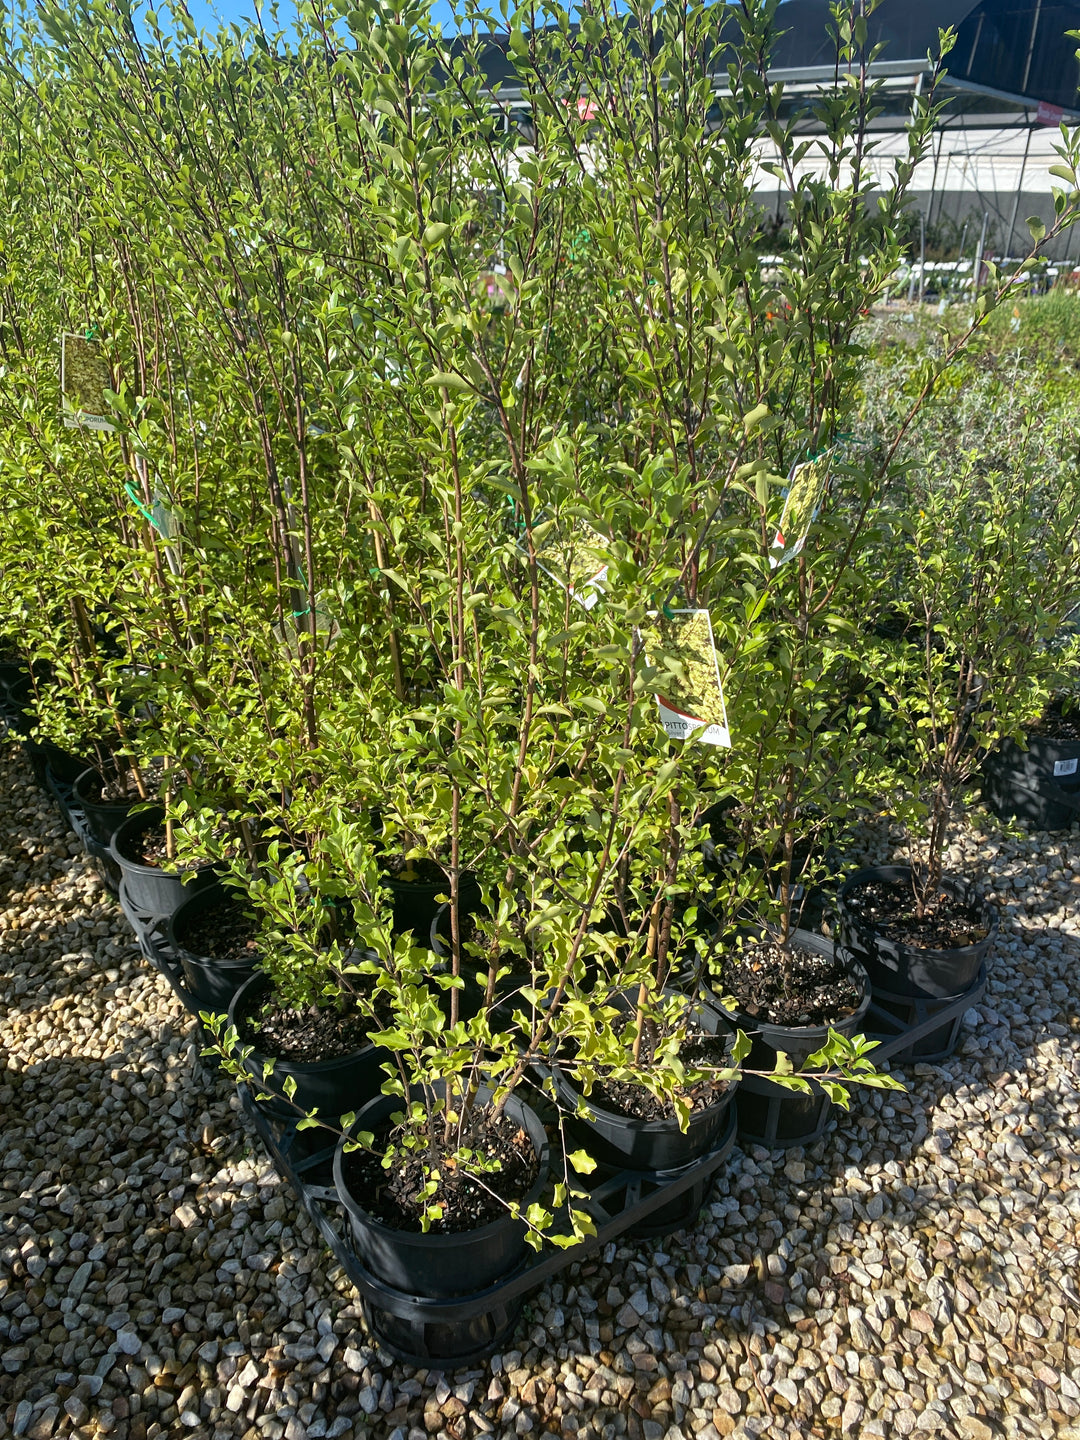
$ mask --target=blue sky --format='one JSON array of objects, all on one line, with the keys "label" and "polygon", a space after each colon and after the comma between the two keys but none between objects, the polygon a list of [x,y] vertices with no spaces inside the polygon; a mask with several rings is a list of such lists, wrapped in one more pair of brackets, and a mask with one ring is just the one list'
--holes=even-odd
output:
[{"label": "blue sky", "polygon": [[[240,23],[244,18],[254,16],[255,7],[251,0],[188,0],[190,12],[197,25],[208,30],[216,29],[219,21],[227,23],[235,21]],[[283,28],[289,28],[295,19],[296,13],[295,5],[289,0],[279,0],[278,7],[280,22]],[[432,9],[433,18],[445,25],[449,25],[451,14],[450,0],[435,0]]]}]

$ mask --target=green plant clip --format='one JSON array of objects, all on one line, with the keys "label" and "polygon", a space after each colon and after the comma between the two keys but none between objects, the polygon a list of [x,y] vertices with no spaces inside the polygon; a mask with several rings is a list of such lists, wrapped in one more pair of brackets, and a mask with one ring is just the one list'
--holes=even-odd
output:
[{"label": "green plant clip", "polygon": [[129,498],[145,519],[160,533],[160,529],[152,514],[145,506],[139,497],[137,492],[131,482],[125,482],[124,488]]}]

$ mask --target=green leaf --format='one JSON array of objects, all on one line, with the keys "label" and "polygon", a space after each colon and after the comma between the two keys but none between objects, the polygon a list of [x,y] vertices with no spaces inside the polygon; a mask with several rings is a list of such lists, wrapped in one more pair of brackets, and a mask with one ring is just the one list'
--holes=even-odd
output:
[{"label": "green leaf", "polygon": [[458,392],[472,392],[473,388],[468,380],[452,372],[435,372],[424,382],[429,386],[446,389]]},{"label": "green leaf", "polygon": [[762,401],[743,417],[743,424],[745,432],[749,436],[756,430],[770,413],[769,405]]},{"label": "green leaf", "polygon": [[569,1153],[567,1157],[574,1169],[581,1174],[591,1174],[596,1168],[596,1161],[584,1150],[579,1150]]}]

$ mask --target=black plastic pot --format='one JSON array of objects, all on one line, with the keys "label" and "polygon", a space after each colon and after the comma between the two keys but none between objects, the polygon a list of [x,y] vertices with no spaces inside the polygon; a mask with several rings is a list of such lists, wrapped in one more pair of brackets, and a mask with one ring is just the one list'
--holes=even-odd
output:
[{"label": "black plastic pot", "polygon": [[34,704],[34,691],[29,675],[23,670],[21,674],[11,675],[0,690],[0,706],[12,730],[23,736],[28,736],[35,722]]},{"label": "black plastic pot", "polygon": [[111,855],[122,872],[130,901],[136,910],[154,917],[170,917],[185,899],[215,879],[215,872],[210,863],[187,871],[183,875],[142,863],[141,841],[147,831],[161,825],[166,814],[162,806],[132,813],[115,831],[109,846]]},{"label": "black plastic pot", "polygon": [[70,754],[51,742],[24,739],[23,748],[32,767],[39,784],[47,786],[50,774],[56,784],[65,789],[71,787],[76,777],[88,767],[84,758]]},{"label": "black plastic pot", "polygon": [[107,802],[100,799],[104,781],[99,771],[92,766],[83,770],[75,779],[72,785],[72,805],[84,812],[89,831],[102,846],[109,847],[113,835],[130,813],[133,807],[143,802],[137,796],[127,801]]},{"label": "black plastic pot", "polygon": [[998,920],[994,908],[973,898],[966,883],[954,877],[943,877],[942,888],[956,898],[980,906],[987,929],[986,938],[969,945],[937,950],[918,948],[887,937],[852,908],[852,895],[863,885],[873,881],[911,884],[912,870],[906,866],[883,866],[864,869],[847,879],[838,891],[839,936],[842,944],[864,963],[874,989],[896,996],[943,999],[957,996],[972,985],[997,938]]},{"label": "black plastic pot", "polygon": [[[828,1041],[830,1030],[849,1037],[862,1031],[872,997],[868,976],[861,960],[843,950],[834,950],[834,941],[811,931],[795,930],[792,941],[817,954],[831,956],[836,953],[846,973],[858,983],[861,991],[860,1003],[852,1013],[827,1024],[811,1026],[786,1026],[763,1021],[737,1008],[729,1009],[714,997],[713,1001],[732,1025],[743,1030],[751,1041],[751,1051],[744,1063],[749,1070],[773,1070],[777,1052],[784,1051],[796,1069]],[[759,1143],[768,1148],[811,1144],[824,1131],[830,1117],[831,1102],[815,1082],[811,1082],[811,1094],[789,1090],[761,1076],[743,1075],[739,1093],[739,1134],[742,1139]]]},{"label": "black plastic pot", "polygon": [[23,711],[30,692],[29,674],[25,666],[18,662],[0,662],[0,712],[9,721],[19,712]]},{"label": "black plastic pot", "polygon": [[[244,1063],[257,1088],[278,1095],[286,1112],[318,1110],[323,1117],[337,1117],[348,1112],[355,1112],[379,1094],[385,1075],[380,1067],[390,1053],[369,1043],[357,1050],[336,1058],[320,1062],[300,1063],[267,1055],[254,1049]],[[246,1045],[244,1017],[257,1009],[271,989],[267,975],[257,972],[234,993],[228,1017]],[[284,1087],[289,1078],[296,1084],[290,1105]],[[264,1063],[273,1059],[274,1070],[264,1078]]]},{"label": "black plastic pot", "polygon": [[186,987],[200,1009],[221,1013],[227,1012],[236,993],[255,972],[255,961],[216,959],[188,948],[187,937],[193,923],[209,909],[217,905],[235,906],[243,902],[218,882],[209,884],[185,897],[169,919],[166,931],[167,941],[181,969]]},{"label": "black plastic pot", "polygon": [[[475,1294],[516,1268],[526,1252],[526,1226],[509,1213],[474,1231],[446,1235],[393,1229],[367,1214],[349,1190],[344,1179],[344,1138],[335,1154],[334,1177],[338,1197],[349,1213],[354,1246],[362,1263],[381,1281],[411,1295],[438,1298]],[[539,1199],[548,1184],[548,1149],[546,1133],[539,1117],[514,1094],[505,1105],[505,1114],[525,1129],[540,1161],[537,1179],[520,1203],[523,1210]],[[370,1101],[357,1116],[352,1130],[378,1132],[403,1105],[399,1097],[380,1095]],[[476,1103],[487,1104],[492,1092],[486,1087],[478,1088]],[[474,1339],[464,1349],[476,1348]]]},{"label": "black plastic pot", "polygon": [[744,1031],[751,1040],[753,1048],[745,1064],[752,1069],[772,1068],[776,1052],[784,1051],[796,1067],[827,1042],[830,1029],[847,1037],[859,1033],[871,1002],[871,992],[866,970],[860,958],[835,948],[833,941],[822,935],[800,929],[793,932],[792,942],[819,955],[832,957],[835,952],[844,970],[859,986],[862,993],[859,1007],[851,1014],[824,1025],[808,1026],[788,1026],[764,1022],[738,1008],[729,1008],[713,995],[712,1002],[731,1025]]},{"label": "black plastic pot", "polygon": [[1080,785],[1067,787],[1053,780],[1043,779],[1029,786],[1018,772],[1002,770],[992,774],[984,771],[982,797],[988,808],[1001,818],[1025,820],[1033,829],[1048,831],[1067,830],[1080,819]]},{"label": "black plastic pot", "polygon": [[1001,818],[1020,818],[1039,830],[1065,830],[1080,819],[1080,740],[1037,735],[1029,738],[1027,750],[1008,739],[986,757],[983,768],[982,796],[989,808]]},{"label": "black plastic pot", "polygon": [[[713,1104],[691,1114],[686,1132],[681,1131],[675,1118],[647,1121],[625,1116],[584,1097],[559,1068],[553,1067],[553,1076],[559,1101],[570,1111],[566,1126],[597,1162],[613,1167],[666,1172],[687,1165],[717,1145],[725,1129],[728,1108],[735,1095],[738,1082],[733,1082]],[[695,1003],[695,1019],[709,1034],[731,1034],[731,1028],[720,1009],[706,1002]],[[612,1002],[629,1012],[634,1008],[634,999],[625,993],[614,996]],[[582,1100],[590,1118],[582,1120],[575,1113]]]},{"label": "black plastic pot", "polygon": [[72,755],[49,740],[32,739],[30,733],[37,721],[32,707],[33,691],[30,679],[24,669],[0,688],[0,711],[11,732],[19,736],[38,783],[44,787],[47,783],[47,771],[51,770],[54,779],[62,786],[70,786],[78,775],[87,768],[87,760]]}]

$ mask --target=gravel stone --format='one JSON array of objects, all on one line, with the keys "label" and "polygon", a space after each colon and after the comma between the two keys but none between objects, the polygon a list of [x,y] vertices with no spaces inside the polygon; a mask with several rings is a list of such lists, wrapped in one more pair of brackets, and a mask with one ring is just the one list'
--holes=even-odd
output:
[{"label": "gravel stone", "polygon": [[[804,1435],[1080,1438],[1080,1163],[1074,1145],[1080,1122],[1080,830],[1045,836],[999,825],[976,810],[954,828],[948,865],[1006,910],[985,996],[966,1011],[957,1052],[943,1064],[895,1064],[907,1092],[858,1091],[821,1141],[801,1152],[736,1151],[715,1179],[698,1223],[659,1241],[624,1237],[566,1267],[532,1298],[502,1354],[458,1370],[398,1365],[366,1332],[355,1291],[246,1127],[229,1081],[201,1059],[199,1034],[165,982],[142,959],[123,919],[17,753],[0,754],[0,1434],[154,1440],[188,1433],[200,1440],[465,1440],[559,1433],[585,1440],[801,1440]],[[882,864],[894,853],[888,830],[863,826],[851,859]]]}]

